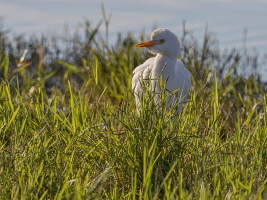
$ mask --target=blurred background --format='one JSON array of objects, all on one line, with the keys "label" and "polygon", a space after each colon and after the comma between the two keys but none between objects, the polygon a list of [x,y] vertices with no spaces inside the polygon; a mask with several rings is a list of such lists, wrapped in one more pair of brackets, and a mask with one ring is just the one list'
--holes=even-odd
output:
[{"label": "blurred background", "polygon": [[[99,76],[101,81],[106,80],[108,84],[115,77],[126,77],[122,84],[120,79],[114,85],[114,89],[119,85],[126,85],[130,88],[130,81],[132,74],[132,70],[150,56],[144,49],[137,50],[133,47],[141,41],[149,38],[152,31],[156,28],[168,28],[178,35],[182,45],[181,60],[197,79],[205,82],[205,78],[209,71],[216,71],[220,79],[230,74],[234,80],[252,78],[256,80],[258,85],[267,85],[267,61],[267,28],[266,24],[267,16],[267,2],[263,0],[218,0],[214,1],[208,0],[152,0],[145,1],[137,0],[133,1],[113,0],[100,1],[96,0],[27,0],[23,1],[14,0],[10,1],[1,1],[0,6],[0,70],[0,77],[8,78],[17,77],[21,86],[27,91],[33,86],[45,84],[47,94],[55,86],[61,89],[68,88],[67,81],[72,78],[78,92],[80,87],[91,76],[98,82],[98,73],[94,74],[94,66],[106,76]],[[125,88],[120,88],[120,90],[110,89],[117,96],[126,92]],[[110,77],[110,72],[114,72],[114,77]],[[106,88],[103,82],[101,87]]]},{"label": "blurred background", "polygon": [[[244,39],[246,39],[246,47],[249,49],[255,48],[262,55],[267,54],[267,28],[266,24],[267,16],[267,1],[261,0],[238,0],[234,1],[226,0],[182,0],[178,1],[174,0],[150,0],[146,1],[138,0],[131,1],[113,0],[100,1],[96,0],[48,0],[44,1],[38,0],[17,0],[7,1],[5,0],[0,2],[0,16],[2,17],[5,29],[9,29],[14,33],[24,34],[27,36],[34,34],[40,35],[42,33],[64,33],[64,25],[68,25],[69,31],[79,31],[79,24],[85,19],[89,20],[93,26],[97,25],[103,17],[102,12],[101,4],[103,4],[105,9],[107,19],[110,18],[109,29],[109,45],[115,41],[118,32],[125,34],[130,31],[137,35],[144,30],[148,36],[154,27],[163,27],[168,28],[175,32],[178,36],[182,34],[182,25],[185,20],[187,30],[192,31],[195,37],[200,40],[203,38],[206,27],[218,39],[221,48],[230,48],[234,47],[239,48],[244,44]],[[99,29],[104,32],[104,25]]]}]

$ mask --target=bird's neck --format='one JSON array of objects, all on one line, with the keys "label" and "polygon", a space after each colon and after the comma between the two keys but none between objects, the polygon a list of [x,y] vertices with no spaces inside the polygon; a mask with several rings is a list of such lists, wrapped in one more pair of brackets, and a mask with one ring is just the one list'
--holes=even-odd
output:
[{"label": "bird's neck", "polygon": [[[174,71],[174,67],[176,60],[173,59],[167,56],[161,55],[162,54],[157,54],[155,58],[153,67],[151,73],[151,91],[155,92],[155,96],[154,98],[155,102],[159,102],[160,100],[161,89],[167,86],[165,85],[167,82],[167,81]],[[164,83],[163,87],[159,86]]]},{"label": "bird's neck", "polygon": [[158,54],[157,54],[154,61],[154,65],[152,69],[152,79],[158,79],[161,75],[163,79],[164,79],[167,74],[166,75],[166,71],[170,71],[171,70],[170,67],[173,66],[176,61],[176,60],[164,55]]}]

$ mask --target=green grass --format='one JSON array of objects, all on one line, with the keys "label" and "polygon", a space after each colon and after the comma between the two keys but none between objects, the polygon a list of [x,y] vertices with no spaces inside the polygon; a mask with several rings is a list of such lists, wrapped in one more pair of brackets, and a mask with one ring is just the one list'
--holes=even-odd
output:
[{"label": "green grass", "polygon": [[[56,58],[48,65],[42,62],[42,58],[47,56],[44,51],[38,54],[35,66],[33,57],[29,59],[32,63],[25,63],[19,68],[14,68],[13,63],[18,64],[20,57],[11,52],[1,51],[0,118],[0,199],[7,199],[216,199],[267,199],[267,154],[266,95],[259,80],[255,74],[244,79],[238,72],[238,68],[251,63],[243,62],[247,57],[236,50],[222,55],[218,50],[212,50],[212,38],[206,33],[203,45],[199,45],[186,31],[181,39],[184,45],[184,50],[181,58],[192,73],[192,88],[188,102],[180,115],[174,121],[170,112],[152,106],[148,107],[148,102],[144,102],[143,107],[144,111],[138,115],[134,103],[133,93],[131,89],[131,78],[134,67],[141,63],[149,56],[133,48],[137,40],[129,34],[126,38],[118,38],[117,44],[113,48],[106,46],[97,29],[93,29],[89,23],[85,23],[89,38],[69,43],[76,47],[76,54],[70,58]],[[47,94],[46,84],[54,77],[60,77],[62,88],[55,86],[51,88],[52,94]],[[61,68],[52,68],[59,64]],[[39,44],[44,48],[45,44]],[[46,70],[50,66],[52,70]]]}]

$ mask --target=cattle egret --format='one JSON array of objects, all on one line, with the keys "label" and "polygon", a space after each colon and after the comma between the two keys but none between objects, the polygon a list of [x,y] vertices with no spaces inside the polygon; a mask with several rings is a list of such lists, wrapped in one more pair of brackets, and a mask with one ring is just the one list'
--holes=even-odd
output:
[{"label": "cattle egret", "polygon": [[186,100],[189,91],[191,86],[191,82],[190,78],[191,74],[184,66],[182,62],[178,59],[177,59],[180,52],[180,43],[176,35],[169,30],[164,28],[162,28],[153,31],[151,35],[151,40],[136,45],[136,47],[146,47],[150,53],[157,55],[147,60],[142,64],[135,68],[133,72],[132,84],[132,88],[134,92],[137,109],[140,113],[141,105],[141,98],[145,93],[145,85],[149,84],[148,90],[154,92],[154,100],[157,105],[161,105],[161,101],[160,94],[162,94],[162,88],[164,88],[164,95],[168,94],[166,105],[166,108],[169,109],[172,105],[176,105],[175,114],[180,113]]}]

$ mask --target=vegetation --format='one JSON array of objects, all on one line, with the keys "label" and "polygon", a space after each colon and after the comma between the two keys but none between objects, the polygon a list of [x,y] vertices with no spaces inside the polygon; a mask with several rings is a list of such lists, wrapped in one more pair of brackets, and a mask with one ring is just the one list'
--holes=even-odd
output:
[{"label": "vegetation", "polygon": [[[184,49],[180,58],[192,73],[192,88],[188,102],[180,115],[174,121],[170,112],[143,105],[144,111],[137,116],[131,85],[132,70],[151,55],[133,47],[136,43],[144,39],[144,33],[137,39],[130,34],[123,36],[119,35],[116,44],[112,46],[107,45],[107,37],[103,38],[99,30],[101,23],[94,29],[87,20],[83,25],[84,35],[66,33],[67,37],[52,36],[32,37],[28,40],[21,36],[10,39],[2,28],[0,35],[0,157],[0,199],[7,199],[225,199],[267,199],[267,145],[266,96],[261,78],[257,71],[259,65],[257,55],[249,54],[235,49],[221,52],[215,39],[207,32],[201,46],[184,27],[184,33],[180,38]],[[104,17],[104,23],[108,31],[108,20]]]}]

